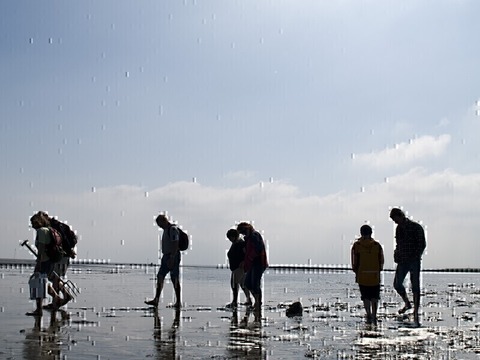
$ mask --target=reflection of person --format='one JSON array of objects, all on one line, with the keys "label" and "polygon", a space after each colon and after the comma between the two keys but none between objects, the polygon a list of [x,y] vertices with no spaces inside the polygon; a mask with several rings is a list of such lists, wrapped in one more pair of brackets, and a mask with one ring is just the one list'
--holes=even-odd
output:
[{"label": "reflection of person", "polygon": [[162,360],[168,360],[177,358],[176,353],[176,342],[177,330],[180,324],[180,308],[176,308],[173,322],[166,339],[162,339],[162,323],[158,312],[158,308],[155,308],[154,313],[154,337],[158,354],[157,359]]},{"label": "reflection of person", "polygon": [[236,308],[238,304],[238,297],[239,287],[241,287],[244,292],[246,297],[246,305],[251,307],[252,303],[249,290],[244,286],[245,274],[244,268],[245,248],[245,240],[240,239],[239,232],[235,229],[229,229],[226,234],[227,238],[231,241],[231,246],[227,254],[229,262],[229,266],[231,271],[231,282],[230,280],[233,296],[233,301],[228,305],[232,308]]},{"label": "reflection of person", "polygon": [[239,323],[239,316],[237,308],[232,313],[230,328],[230,333],[228,349],[231,354],[230,358],[241,359],[239,358],[260,359],[265,359],[266,355],[263,348],[263,339],[261,323],[257,321],[249,322],[252,309],[251,307],[247,307],[244,315]]},{"label": "reflection of person", "polygon": [[371,237],[372,233],[372,228],[368,225],[363,225],[360,229],[361,236],[353,245],[351,251],[351,257],[352,269],[356,275],[356,281],[359,285],[361,296],[366,313],[366,320],[367,324],[377,324],[377,316],[378,302],[380,298],[380,272],[382,271],[384,263],[384,256],[382,246]]},{"label": "reflection of person", "polygon": [[169,272],[176,296],[176,300],[175,307],[181,307],[181,288],[179,274],[181,256],[179,248],[179,231],[176,225],[171,224],[166,216],[161,214],[156,218],[156,222],[159,227],[163,229],[163,233],[161,243],[162,256],[160,268],[157,275],[157,285],[154,299],[144,302],[148,305],[152,305],[157,308],[159,300],[163,287],[165,277]]},{"label": "reflection of person", "polygon": [[256,320],[260,320],[262,300],[261,280],[264,272],[268,266],[265,244],[263,239],[260,233],[254,229],[252,225],[246,222],[242,222],[237,227],[238,232],[243,235],[246,243],[246,251],[244,263],[244,268],[246,273],[245,278],[245,285],[250,291],[252,293],[255,300],[254,308]]},{"label": "reflection of person", "polygon": [[[49,223],[48,219],[42,215],[37,213],[38,214],[33,215],[30,220],[32,228],[36,229],[36,236],[35,245],[38,251],[33,277],[41,282],[53,272],[54,265],[47,254],[47,246],[52,240],[49,228],[48,230]],[[36,310],[32,312],[27,312],[26,315],[35,316],[41,316],[43,312],[42,311],[43,299],[46,297],[43,291],[35,291],[36,306]],[[52,297],[53,301],[55,307],[59,307],[62,300],[52,286],[47,284],[48,292]]]},{"label": "reflection of person", "polygon": [[404,302],[404,307],[399,310],[400,315],[404,313],[412,307],[403,283],[407,274],[410,273],[410,278],[412,289],[414,308],[414,319],[416,326],[420,325],[419,320],[420,292],[420,282],[421,260],[423,252],[426,247],[426,241],[423,227],[419,224],[407,218],[402,210],[398,208],[393,208],[390,213],[390,217],[397,225],[395,233],[396,243],[396,247],[394,251],[394,260],[397,264],[394,281],[394,288],[402,298]]},{"label": "reflection of person", "polygon": [[[23,350],[25,360],[26,359],[43,359],[50,358],[61,359],[61,344],[64,343],[64,339],[60,339],[61,333],[60,328],[68,323],[69,319],[68,313],[62,310],[52,311],[48,328],[46,329],[42,329],[42,317],[39,316],[35,317],[34,326],[31,331],[26,332],[25,341],[25,346]],[[60,314],[60,318],[57,317],[58,313]]]}]

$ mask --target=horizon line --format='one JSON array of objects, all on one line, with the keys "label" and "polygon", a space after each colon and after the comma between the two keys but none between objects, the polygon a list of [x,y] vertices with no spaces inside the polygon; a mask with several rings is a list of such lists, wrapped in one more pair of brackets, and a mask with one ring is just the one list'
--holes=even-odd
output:
[{"label": "horizon line", "polygon": [[[311,270],[334,271],[351,271],[350,265],[342,264],[270,264],[267,269],[276,270]],[[132,268],[153,267],[157,267],[160,265],[152,262],[148,263],[114,262],[103,259],[72,259],[70,265],[91,266],[127,266]],[[450,267],[448,268],[430,268],[420,270],[423,272],[471,272],[476,273],[480,272],[480,268],[466,267]],[[0,258],[0,266],[6,266],[10,265],[21,266],[32,266],[36,263],[34,259],[22,259]],[[198,264],[194,265],[181,265],[181,267],[187,268],[189,267],[196,268],[216,268],[218,269],[229,268],[228,264]],[[394,272],[396,269],[383,269],[384,272]]]}]

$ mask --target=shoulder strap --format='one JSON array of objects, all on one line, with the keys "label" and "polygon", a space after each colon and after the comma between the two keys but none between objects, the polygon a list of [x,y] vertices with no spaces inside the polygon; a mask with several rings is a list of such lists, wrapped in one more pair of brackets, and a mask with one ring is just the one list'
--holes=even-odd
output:
[{"label": "shoulder strap", "polygon": [[170,224],[169,228],[168,229],[168,235],[171,241],[172,237],[171,239],[171,230],[174,226],[175,227],[177,228],[179,232],[179,237],[180,235],[180,230],[177,225],[173,224]]}]

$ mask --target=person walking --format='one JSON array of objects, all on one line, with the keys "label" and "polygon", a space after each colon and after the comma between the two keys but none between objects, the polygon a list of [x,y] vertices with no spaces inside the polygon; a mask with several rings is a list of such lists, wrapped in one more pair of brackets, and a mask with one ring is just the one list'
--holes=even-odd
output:
[{"label": "person walking", "polygon": [[394,251],[394,260],[397,265],[395,275],[393,286],[404,302],[404,306],[399,310],[399,314],[403,314],[412,308],[412,306],[403,283],[408,273],[410,273],[410,279],[413,297],[414,321],[416,326],[420,326],[419,318],[420,296],[420,281],[421,263],[422,255],[426,247],[426,242],[424,229],[419,223],[412,221],[406,217],[405,213],[400,208],[393,208],[390,212],[390,217],[397,225],[395,232],[396,247]]},{"label": "person walking", "polygon": [[159,300],[163,288],[165,276],[170,272],[170,276],[175,291],[176,301],[173,307],[180,308],[181,304],[181,288],[179,276],[179,271],[181,259],[181,253],[179,249],[179,230],[177,226],[169,222],[168,218],[165,215],[161,214],[156,218],[156,223],[163,231],[161,243],[161,247],[162,255],[160,268],[157,275],[157,279],[156,290],[154,299],[145,301],[145,304],[154,306],[157,309]]},{"label": "person walking", "polygon": [[251,306],[252,304],[249,290],[245,286],[245,273],[244,269],[245,249],[245,241],[240,238],[239,232],[235,229],[229,229],[226,234],[226,237],[231,241],[231,245],[227,255],[231,272],[231,278],[230,282],[233,296],[232,302],[226,306],[236,310],[238,303],[238,298],[239,288],[242,288],[246,297],[246,306]]},{"label": "person walking", "polygon": [[[66,273],[70,265],[70,259],[74,259],[76,256],[76,250],[77,236],[74,230],[70,226],[65,223],[61,222],[55,218],[49,216],[47,212],[43,211],[39,211],[37,214],[48,220],[50,226],[58,231],[62,238],[62,247],[64,254],[60,260],[54,263],[54,267],[53,270],[56,275],[52,274],[49,279],[52,283],[55,290],[58,294],[62,293],[63,299],[60,305],[63,306],[74,299],[72,295],[65,286]],[[58,304],[51,303],[43,306],[44,309],[54,309]]]},{"label": "person walking", "polygon": [[268,262],[264,240],[259,232],[255,230],[251,224],[246,222],[242,222],[237,227],[238,232],[243,235],[246,243],[246,251],[244,263],[244,269],[246,273],[245,278],[245,286],[249,289],[253,296],[255,301],[254,308],[255,318],[258,322],[261,317],[262,294],[261,285],[261,280],[264,272],[268,266]]},{"label": "person walking", "polygon": [[[52,298],[53,308],[56,309],[61,306],[62,300],[51,284],[46,282],[46,280],[51,274],[54,268],[54,264],[49,257],[47,253],[47,248],[53,240],[49,228],[49,219],[41,214],[37,214],[33,215],[30,220],[32,228],[36,230],[36,234],[35,245],[37,249],[36,260],[36,264],[31,279],[39,279],[37,286],[41,286],[42,280],[47,288],[48,293]],[[43,300],[46,297],[45,292],[37,289],[41,291],[35,291],[36,309],[32,312],[27,312],[26,315],[31,316],[42,316],[43,312],[42,310]]]},{"label": "person walking", "polygon": [[359,285],[361,296],[366,313],[366,324],[377,326],[377,316],[378,302],[380,298],[380,276],[384,263],[384,255],[382,246],[372,238],[372,228],[368,225],[363,225],[360,229],[361,236],[353,245],[351,251],[351,259],[352,269],[356,276],[356,281]]}]

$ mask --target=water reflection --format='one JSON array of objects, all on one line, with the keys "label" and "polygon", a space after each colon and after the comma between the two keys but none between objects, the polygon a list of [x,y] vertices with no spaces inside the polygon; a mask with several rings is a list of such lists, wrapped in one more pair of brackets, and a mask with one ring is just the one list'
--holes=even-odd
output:
[{"label": "water reflection", "polygon": [[34,327],[30,330],[26,331],[23,352],[25,359],[33,360],[37,359],[41,360],[48,359],[61,359],[62,345],[65,341],[61,328],[69,323],[69,314],[63,310],[59,310],[55,311],[52,311],[50,315],[49,324],[47,328],[43,328],[43,316],[34,316]]},{"label": "water reflection", "polygon": [[354,347],[356,359],[389,359],[394,353],[396,357],[402,354],[406,357],[418,359],[425,358],[432,358],[434,355],[434,348],[431,343],[432,341],[424,329],[412,328],[411,329],[405,328],[399,329],[398,336],[392,336],[384,331],[382,328],[373,328],[367,327],[364,329],[360,329]]},{"label": "water reflection", "polygon": [[248,307],[242,319],[239,321],[237,309],[233,310],[231,318],[229,343],[227,348],[234,358],[250,359],[267,359],[266,354],[263,348],[262,331],[261,321],[258,321],[252,313],[252,309]]},{"label": "water reflection", "polygon": [[174,319],[172,324],[166,331],[162,337],[163,327],[162,320],[159,316],[158,308],[156,308],[153,315],[154,321],[154,331],[153,336],[155,340],[155,345],[157,353],[156,359],[167,360],[175,359],[180,358],[180,355],[177,355],[177,331],[180,324],[180,316],[181,312],[180,308],[175,308]]}]

